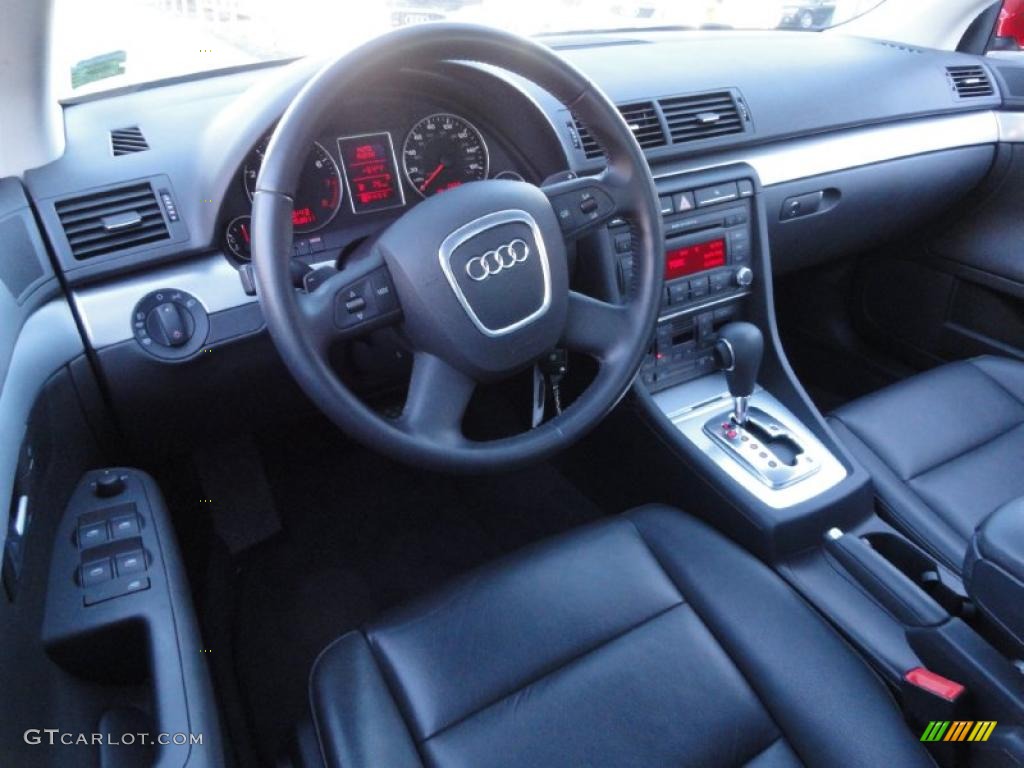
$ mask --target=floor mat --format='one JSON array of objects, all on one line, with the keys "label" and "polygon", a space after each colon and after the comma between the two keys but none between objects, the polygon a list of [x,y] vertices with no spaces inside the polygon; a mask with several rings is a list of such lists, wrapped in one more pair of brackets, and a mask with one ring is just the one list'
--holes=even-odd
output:
[{"label": "floor mat", "polygon": [[260,442],[268,480],[282,521],[282,533],[237,559],[233,588],[233,658],[242,706],[260,759],[269,765],[297,720],[307,712],[306,680],[315,656],[334,638],[365,623],[380,612],[430,590],[458,574],[532,542],[588,522],[610,512],[586,497],[549,464],[502,476],[467,478],[436,475],[401,466],[342,440],[333,429],[313,429],[268,436]]}]

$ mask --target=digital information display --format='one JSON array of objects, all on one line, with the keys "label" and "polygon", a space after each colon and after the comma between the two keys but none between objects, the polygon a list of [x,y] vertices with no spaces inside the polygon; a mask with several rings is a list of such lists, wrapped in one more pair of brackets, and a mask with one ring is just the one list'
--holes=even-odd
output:
[{"label": "digital information display", "polygon": [[726,246],[725,239],[717,239],[708,242],[671,249],[666,252],[666,263],[665,280],[671,280],[718,267],[724,266],[726,262]]},{"label": "digital information display", "polygon": [[357,214],[367,213],[405,205],[405,199],[397,167],[391,136],[385,132],[338,138],[338,144],[347,189],[353,212]]}]

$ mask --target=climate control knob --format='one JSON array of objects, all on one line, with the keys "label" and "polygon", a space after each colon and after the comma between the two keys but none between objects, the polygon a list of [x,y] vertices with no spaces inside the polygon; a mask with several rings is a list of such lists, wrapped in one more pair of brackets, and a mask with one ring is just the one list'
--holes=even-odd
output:
[{"label": "climate control knob", "polygon": [[743,266],[736,271],[734,278],[737,285],[741,287],[747,287],[752,284],[754,277],[753,271],[748,267]]}]

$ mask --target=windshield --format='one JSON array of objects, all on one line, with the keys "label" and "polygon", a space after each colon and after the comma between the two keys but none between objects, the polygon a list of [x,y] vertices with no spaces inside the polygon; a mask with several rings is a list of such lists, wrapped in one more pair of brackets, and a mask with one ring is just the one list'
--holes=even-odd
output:
[{"label": "windshield", "polygon": [[881,0],[564,0],[389,0],[375,3],[344,0],[70,0],[56,0],[52,44],[57,91],[62,98],[193,73],[315,54],[336,55],[394,27],[437,20],[467,21],[492,25],[526,35],[565,33],[577,31],[662,27],[820,30],[848,21],[880,4]]}]

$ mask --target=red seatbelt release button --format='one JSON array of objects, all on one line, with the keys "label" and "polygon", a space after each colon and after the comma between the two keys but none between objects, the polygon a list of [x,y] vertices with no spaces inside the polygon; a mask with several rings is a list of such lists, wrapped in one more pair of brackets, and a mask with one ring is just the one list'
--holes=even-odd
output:
[{"label": "red seatbelt release button", "polygon": [[904,676],[905,681],[918,688],[941,698],[949,702],[955,702],[966,690],[963,685],[921,667],[917,667],[907,672]]}]

